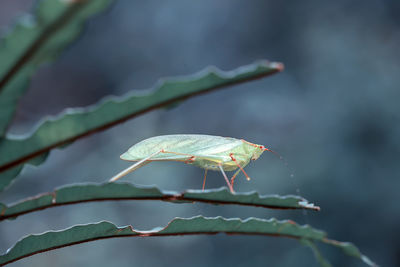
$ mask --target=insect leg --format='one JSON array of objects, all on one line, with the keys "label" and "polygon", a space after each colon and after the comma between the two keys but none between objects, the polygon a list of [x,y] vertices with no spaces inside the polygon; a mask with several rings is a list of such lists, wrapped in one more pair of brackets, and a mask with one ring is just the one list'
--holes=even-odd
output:
[{"label": "insect leg", "polygon": [[202,190],[204,190],[205,186],[206,179],[207,173],[208,170],[206,168],[205,171],[203,183]]},{"label": "insect leg", "polygon": [[141,160],[137,162],[131,166],[117,174],[110,179],[109,182],[113,182],[119,179],[133,171],[151,162],[148,161],[148,160],[162,152],[162,150],[160,150]]},{"label": "insect leg", "polygon": [[247,180],[250,180],[250,178],[244,170],[240,165],[234,157],[232,152],[230,155],[231,158],[239,168],[244,174],[245,175]]},{"label": "insect leg", "polygon": [[227,184],[232,194],[233,193],[234,193],[233,187],[231,185],[226,174],[223,169],[220,163],[218,166],[221,172],[224,177]]},{"label": "insect leg", "polygon": [[231,183],[232,187],[233,187],[236,176],[238,175],[241,170],[239,168],[232,177],[231,179]]},{"label": "insect leg", "polygon": [[195,156],[193,156],[188,159],[189,160],[184,161],[184,163],[189,164],[194,162],[195,160]]}]

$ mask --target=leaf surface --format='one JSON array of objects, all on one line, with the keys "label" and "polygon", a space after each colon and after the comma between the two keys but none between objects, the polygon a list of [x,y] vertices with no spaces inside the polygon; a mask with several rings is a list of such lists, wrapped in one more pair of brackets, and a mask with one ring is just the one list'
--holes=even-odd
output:
[{"label": "leaf surface", "polygon": [[[41,164],[45,160],[47,152],[54,148],[68,144],[80,138],[111,127],[141,114],[190,97],[224,87],[267,76],[282,70],[282,64],[264,61],[260,61],[250,65],[243,66],[231,71],[222,71],[214,67],[210,67],[190,77],[164,79],[152,90],[146,94],[131,93],[123,97],[109,97],[93,107],[69,109],[56,117],[44,120],[29,137],[16,136],[5,139],[0,142],[0,172],[18,166],[27,162],[33,165]],[[0,173],[0,179],[6,181],[0,181],[0,191],[13,180],[9,176],[4,176]]]},{"label": "leaf surface", "polygon": [[182,193],[167,191],[162,191],[156,187],[141,187],[126,183],[106,183],[104,184],[81,184],[61,187],[53,192],[39,195],[8,206],[1,204],[0,209],[0,220],[11,218],[15,218],[20,215],[44,209],[63,205],[67,205],[87,202],[121,200],[160,200],[178,203],[199,202],[214,204],[232,204],[279,209],[306,209],[319,210],[319,207],[314,205],[303,198],[298,196],[282,196],[274,195],[260,196],[257,192],[241,193],[232,193],[225,187],[217,189],[201,190],[188,190]]},{"label": "leaf surface", "polygon": [[4,136],[16,109],[18,101],[26,90],[30,78],[42,63],[52,61],[56,58],[65,47],[77,38],[83,27],[84,22],[95,14],[99,13],[109,6],[112,0],[82,0],[78,1],[68,0],[41,0],[38,4],[33,15],[26,15],[22,17],[8,34],[6,34],[0,42],[0,137]]},{"label": "leaf surface", "polygon": [[266,235],[282,237],[289,237],[301,240],[321,241],[324,242],[326,235],[323,231],[317,230],[307,225],[301,226],[292,221],[288,220],[279,221],[275,219],[268,220],[256,218],[250,218],[243,220],[237,218],[227,219],[220,217],[209,218],[201,216],[197,216],[188,219],[176,218],[164,227],[158,227],[148,231],[142,231],[136,230],[131,226],[118,227],[111,223],[106,221],[82,225],[77,225],[67,229],[58,231],[51,231],[36,235],[29,235],[23,238],[18,242],[4,254],[0,256],[0,264],[4,265],[29,256],[46,251],[81,243],[110,238],[123,237],[173,236],[180,235],[209,234],[225,233],[230,234],[255,235]]}]

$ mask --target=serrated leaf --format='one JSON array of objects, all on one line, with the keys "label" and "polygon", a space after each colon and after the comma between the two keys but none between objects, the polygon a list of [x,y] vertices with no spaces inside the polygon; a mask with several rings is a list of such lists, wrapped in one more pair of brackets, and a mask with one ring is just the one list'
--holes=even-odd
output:
[{"label": "serrated leaf", "polygon": [[127,183],[107,183],[103,184],[81,184],[61,187],[53,192],[44,194],[29,198],[9,206],[3,205],[0,214],[0,220],[12,218],[28,213],[57,206],[74,204],[87,202],[121,200],[159,200],[177,203],[200,202],[214,204],[234,204],[268,208],[283,209],[307,209],[320,210],[317,206],[300,204],[301,203],[309,203],[304,198],[297,196],[280,196],[276,195],[260,196],[257,192],[241,193],[232,193],[225,187],[217,189],[199,190],[189,190],[182,193],[170,191],[162,191],[156,187],[149,187],[137,186]]},{"label": "serrated leaf", "polygon": [[[193,76],[167,79],[163,80],[150,92],[146,94],[130,94],[124,97],[109,97],[96,105],[86,108],[69,109],[57,117],[43,121],[29,137],[10,137],[0,142],[0,172],[25,163],[36,164],[43,162],[44,157],[34,163],[34,159],[56,147],[61,146],[98,131],[106,129],[131,118],[151,110],[200,94],[231,85],[267,76],[282,70],[282,64],[262,61],[253,64],[240,67],[234,70],[225,72],[214,67],[210,67]],[[0,185],[7,184],[0,181]],[[5,190],[3,185],[0,190]],[[0,179],[4,179],[1,174]]]},{"label": "serrated leaf", "polygon": [[353,244],[349,242],[342,242],[325,238],[322,241],[327,244],[332,245],[339,248],[346,254],[353,257],[361,259],[364,263],[365,262],[367,265],[376,267],[379,265],[377,265],[366,256],[361,253],[357,247]]},{"label": "serrated leaf", "polygon": [[220,189],[200,190],[189,190],[183,193],[183,197],[186,199],[190,199],[194,201],[205,202],[212,200],[212,202],[218,202],[224,204],[229,204],[231,203],[244,205],[255,206],[278,209],[308,209],[320,211],[320,207],[316,206],[308,201],[301,197],[292,195],[286,196],[270,195],[260,196],[258,192],[236,193],[232,194],[226,187]]},{"label": "serrated leaf", "polygon": [[148,231],[142,231],[136,230],[131,226],[118,227],[109,222],[102,222],[83,225],[77,225],[67,229],[59,231],[50,231],[42,234],[25,236],[4,254],[0,256],[0,264],[4,265],[35,254],[76,244],[97,240],[118,237],[136,237],[165,236],[209,234],[225,233],[230,234],[255,235],[266,235],[282,237],[289,237],[304,241],[305,239],[313,241],[323,241],[326,236],[325,232],[313,228],[307,225],[301,226],[290,220],[279,221],[275,219],[268,220],[256,218],[250,218],[243,220],[237,218],[227,219],[220,217],[208,218],[201,216],[186,219],[180,218],[173,219],[166,227],[158,227]]},{"label": "serrated leaf", "polygon": [[25,91],[31,76],[38,67],[42,63],[54,60],[57,55],[69,44],[76,39],[83,27],[84,22],[93,15],[99,13],[109,6],[112,0],[83,0],[79,1],[65,0],[41,0],[38,4],[33,15],[27,15],[23,16],[10,32],[0,41],[0,137],[4,136],[7,128],[15,112],[18,101]]},{"label": "serrated leaf", "polygon": [[23,167],[23,165],[18,165],[20,166],[13,167],[1,173],[0,174],[0,192],[9,185],[18,174],[22,171]]},{"label": "serrated leaf", "polygon": [[163,228],[158,227],[148,231],[142,231],[136,230],[131,226],[127,226],[118,228],[114,224],[107,222],[102,222],[84,225],[79,225],[60,231],[51,231],[37,235],[30,235],[17,242],[6,254],[0,256],[0,264],[6,264],[31,255],[50,250],[75,244],[96,240],[115,237],[142,236],[168,236],[177,235],[225,233],[234,234],[249,234],[272,235],[300,238],[322,239],[325,235],[325,233],[311,228],[310,226],[300,226],[290,221],[278,221],[274,219],[267,220],[252,218],[246,220],[236,219],[226,219],[221,217],[207,218],[200,216],[187,219],[176,218]]}]

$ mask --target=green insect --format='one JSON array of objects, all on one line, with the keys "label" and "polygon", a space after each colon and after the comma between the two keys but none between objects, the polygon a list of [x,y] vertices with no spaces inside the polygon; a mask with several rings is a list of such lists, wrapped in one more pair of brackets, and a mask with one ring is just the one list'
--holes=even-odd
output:
[{"label": "green insect", "polygon": [[[221,171],[222,174],[231,192],[234,192],[233,185],[236,177],[241,170],[248,180],[251,180],[243,168],[252,160],[257,160],[264,151],[268,151],[275,154],[277,153],[261,145],[251,143],[242,139],[207,135],[187,134],[180,134],[178,135],[168,135],[152,137],[144,140],[130,147],[129,150],[120,156],[121,160],[132,161],[137,161],[136,163],[111,178],[110,182],[115,181],[133,171],[153,161],[177,161],[196,166],[205,169],[203,184],[204,189],[208,170]],[[237,170],[230,181],[224,171],[233,171]]]}]

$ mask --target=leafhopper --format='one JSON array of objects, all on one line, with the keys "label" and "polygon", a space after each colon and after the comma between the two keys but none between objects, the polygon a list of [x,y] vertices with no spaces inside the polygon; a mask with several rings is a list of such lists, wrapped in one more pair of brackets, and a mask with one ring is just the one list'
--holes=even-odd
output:
[{"label": "leafhopper", "polygon": [[[121,155],[120,158],[127,161],[135,161],[136,163],[112,177],[109,182],[115,181],[135,170],[153,161],[177,161],[196,166],[205,169],[203,184],[204,189],[208,170],[220,171],[222,174],[231,192],[234,192],[233,186],[236,177],[241,171],[249,181],[251,179],[243,169],[251,160],[257,160],[264,151],[268,151],[275,154],[277,153],[261,145],[256,144],[240,139],[226,137],[206,135],[188,134],[179,134],[177,135],[167,135],[152,137],[144,140],[130,147],[127,152]],[[225,171],[236,171],[229,181]]]}]

